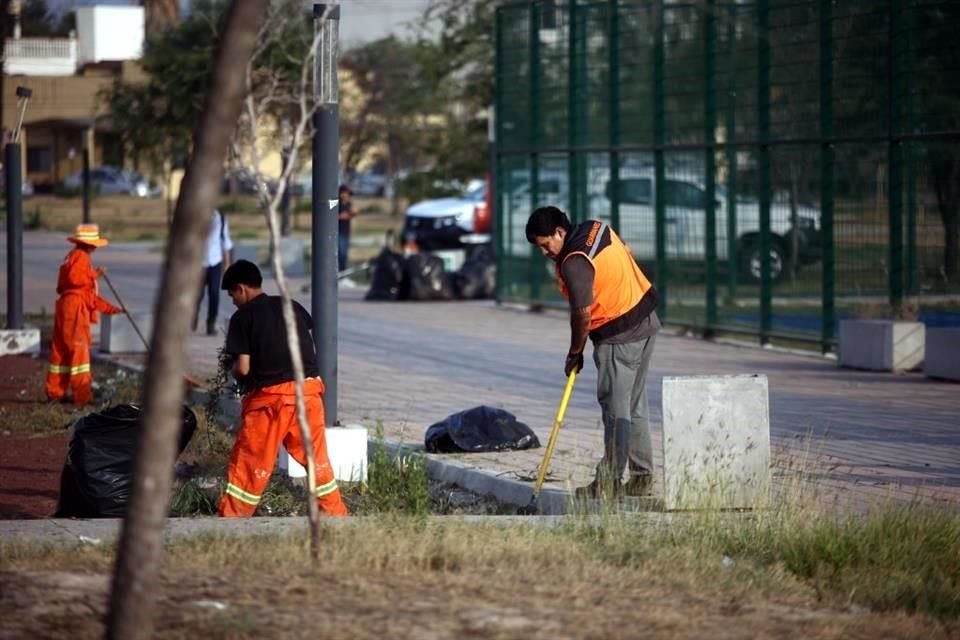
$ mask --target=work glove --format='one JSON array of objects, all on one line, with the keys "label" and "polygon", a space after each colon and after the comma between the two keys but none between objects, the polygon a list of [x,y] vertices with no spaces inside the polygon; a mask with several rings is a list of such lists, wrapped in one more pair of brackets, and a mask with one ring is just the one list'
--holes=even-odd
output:
[{"label": "work glove", "polygon": [[566,358],[564,369],[565,374],[568,378],[572,371],[578,373],[582,370],[584,361],[582,352],[577,354],[569,353]]}]

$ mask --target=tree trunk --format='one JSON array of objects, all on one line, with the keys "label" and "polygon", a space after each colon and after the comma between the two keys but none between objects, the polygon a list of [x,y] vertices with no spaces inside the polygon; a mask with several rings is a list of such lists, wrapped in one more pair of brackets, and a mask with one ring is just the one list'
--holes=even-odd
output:
[{"label": "tree trunk", "polygon": [[185,340],[198,296],[203,241],[218,194],[226,149],[239,117],[245,90],[245,66],[253,51],[265,17],[265,0],[235,0],[230,6],[216,60],[212,86],[206,97],[204,110],[194,134],[194,154],[187,171],[179,197],[167,252],[160,293],[155,308],[155,322],[145,379],[143,430],[134,466],[134,480],[129,507],[123,524],[113,579],[107,623],[107,637],[117,639],[150,638],[153,632],[156,582],[160,564],[162,532],[169,505],[184,389],[179,383],[185,372]]}]

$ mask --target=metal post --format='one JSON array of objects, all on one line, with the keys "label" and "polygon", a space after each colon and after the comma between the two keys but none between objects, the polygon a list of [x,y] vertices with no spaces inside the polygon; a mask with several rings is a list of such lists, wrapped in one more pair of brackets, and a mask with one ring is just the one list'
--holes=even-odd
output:
[{"label": "metal post", "polygon": [[315,28],[323,31],[318,49],[315,80],[314,84],[318,106],[314,116],[314,134],[312,144],[313,175],[312,196],[311,307],[319,373],[325,385],[324,402],[327,426],[337,424],[337,397],[338,307],[337,286],[338,264],[338,162],[339,128],[337,67],[338,30],[340,9],[338,4],[314,4]]},{"label": "metal post", "polygon": [[[492,186],[494,190],[494,197],[490,200],[493,207],[494,227],[493,231],[496,242],[495,258],[496,262],[496,300],[501,303],[505,297],[507,274],[505,269],[506,243],[506,235],[505,230],[509,227],[504,218],[509,212],[500,206],[501,199],[499,194],[506,193],[509,183],[499,174],[500,162],[495,162],[492,171]],[[501,115],[503,111],[503,93],[504,89],[503,74],[503,8],[497,7],[495,11],[495,83],[496,89],[494,95],[495,104],[493,112],[493,136],[496,141],[500,140]],[[493,147],[493,159],[496,161],[496,147]]]},{"label": "metal post", "polygon": [[737,236],[737,203],[736,199],[737,177],[736,127],[737,65],[736,57],[737,45],[736,39],[737,5],[732,2],[728,7],[729,14],[726,34],[728,46],[726,136],[727,181],[726,208],[728,281],[727,303],[731,305],[735,302],[736,296],[739,262]]},{"label": "metal post", "polygon": [[11,142],[5,146],[5,182],[6,186],[7,232],[7,329],[23,329],[23,255],[22,236],[23,232],[22,203],[21,147],[17,142]]},{"label": "metal post", "polygon": [[82,148],[82,223],[87,224],[91,223],[90,203],[92,195],[91,192],[90,167],[90,152],[86,140],[86,134]]},{"label": "metal post", "polygon": [[17,99],[17,112],[9,143],[6,143],[4,164],[6,192],[7,243],[7,329],[23,329],[23,257],[22,176],[20,134],[27,105],[32,95],[32,90],[26,87],[18,86],[15,92]]},{"label": "metal post", "polygon": [[656,4],[656,33],[653,51],[654,83],[653,89],[654,111],[655,216],[656,254],[656,286],[659,297],[658,314],[662,319],[666,319],[668,312],[668,264],[666,252],[666,211],[663,190],[665,182],[664,146],[665,140],[665,108],[664,75],[665,53],[664,47],[665,29],[664,0],[658,0]]},{"label": "metal post", "polygon": [[717,312],[716,192],[716,163],[714,141],[716,125],[715,76],[715,0],[706,0],[704,20],[704,110],[705,176],[705,254],[707,263],[706,268],[706,331],[709,336],[718,323]]},{"label": "metal post", "polygon": [[758,60],[757,105],[759,146],[758,153],[758,170],[761,285],[760,297],[761,309],[761,319],[760,338],[761,344],[769,344],[772,321],[772,288],[770,256],[771,239],[770,218],[771,199],[770,150],[769,146],[770,130],[770,66],[769,11],[768,0],[758,0],[756,9]]},{"label": "metal post", "polygon": [[[918,294],[917,271],[916,167],[916,142],[904,144],[906,191],[906,226],[905,291],[907,296],[913,297]],[[904,25],[902,89],[904,106],[904,131],[912,133],[915,129],[915,114],[912,82],[916,67],[916,11],[914,2],[908,2],[903,9],[905,14],[902,20]]]},{"label": "metal post", "polygon": [[899,138],[902,128],[900,102],[902,93],[899,63],[900,51],[900,0],[889,0],[888,5],[889,42],[888,53],[888,75],[889,79],[888,110],[888,174],[889,196],[888,210],[889,216],[889,300],[891,307],[897,308],[902,304],[903,292],[903,226],[902,211],[903,195],[902,172],[902,146]]},{"label": "metal post", "polygon": [[834,0],[820,0],[820,97],[821,171],[821,225],[822,247],[822,350],[825,354],[831,350],[834,337],[835,311],[834,234],[834,165],[833,89],[833,55],[832,4]]},{"label": "metal post", "polygon": [[[539,174],[538,149],[540,142],[539,132],[541,117],[540,110],[541,74],[540,55],[540,40],[539,31],[541,20],[540,5],[535,3],[530,6],[529,19],[528,48],[530,76],[529,123],[530,148],[532,151],[529,156],[530,182],[530,199],[531,207],[537,207],[539,198]],[[540,301],[542,276],[544,271],[540,251],[531,244],[528,276],[530,285],[530,301]]]},{"label": "metal post", "polygon": [[609,155],[610,173],[610,215],[611,225],[617,232],[621,234],[620,219],[620,190],[619,185],[620,171],[619,154],[618,150],[620,143],[620,127],[619,54],[619,0],[609,0],[607,9],[608,13],[608,66],[609,102],[608,107],[610,151]]}]

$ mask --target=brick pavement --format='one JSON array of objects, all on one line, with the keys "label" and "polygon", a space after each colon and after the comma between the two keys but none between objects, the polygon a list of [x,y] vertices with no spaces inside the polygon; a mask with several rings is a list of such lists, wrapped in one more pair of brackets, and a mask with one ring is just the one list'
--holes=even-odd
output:
[{"label": "brick pavement", "polygon": [[[760,348],[710,342],[666,333],[659,335],[648,385],[655,452],[660,449],[661,387],[662,376],[761,373],[769,376],[771,437],[780,478],[792,477],[799,467],[827,493],[838,493],[859,501],[880,497],[920,497],[960,505],[960,386],[911,373],[898,375],[838,369],[834,360]],[[378,303],[362,301],[363,289],[340,289],[339,413],[343,423],[381,424],[388,441],[421,446],[425,428],[449,414],[483,403],[508,409],[534,429],[545,444],[564,383],[562,367],[568,327],[564,314],[551,312],[536,314],[483,301],[448,303]],[[589,361],[578,379],[551,469],[548,488],[586,483],[602,448],[599,412],[594,395],[596,371]],[[111,245],[97,260],[111,268],[111,276],[131,308],[149,309],[157,286],[161,253],[142,244]],[[26,288],[25,310],[52,309],[53,292],[47,289],[66,248],[61,235],[32,232],[25,237],[25,269],[32,282],[38,273],[48,278]],[[504,478],[528,478],[534,474],[544,450],[436,457]],[[213,373],[219,338],[192,335],[188,349],[193,376],[206,377]],[[220,309],[223,318],[233,311],[228,299]],[[304,280],[292,280],[290,289],[300,292]],[[309,309],[309,293],[297,295]]]}]

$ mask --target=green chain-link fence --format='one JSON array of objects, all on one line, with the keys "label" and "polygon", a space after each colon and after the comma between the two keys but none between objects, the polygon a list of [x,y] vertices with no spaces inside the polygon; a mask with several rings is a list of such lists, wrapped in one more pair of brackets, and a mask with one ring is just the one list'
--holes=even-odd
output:
[{"label": "green chain-link fence", "polygon": [[508,3],[497,9],[496,191],[499,299],[540,304],[560,303],[549,265],[525,240],[524,227],[532,208],[553,203],[568,212],[572,220],[605,219],[617,229],[660,291],[662,314],[668,322],[701,328],[817,341],[831,349],[840,317],[918,315],[929,324],[960,324],[960,49],[953,39],[960,26],[960,2],[940,0],[786,0],[670,2],[665,0],[541,1]]}]

